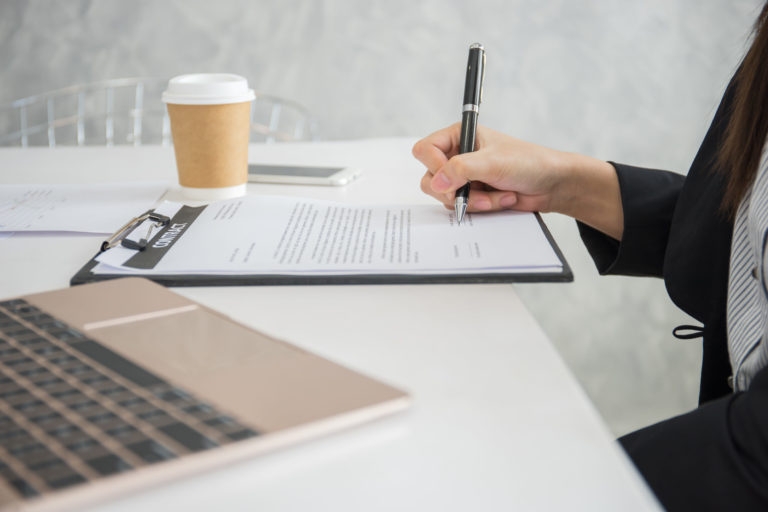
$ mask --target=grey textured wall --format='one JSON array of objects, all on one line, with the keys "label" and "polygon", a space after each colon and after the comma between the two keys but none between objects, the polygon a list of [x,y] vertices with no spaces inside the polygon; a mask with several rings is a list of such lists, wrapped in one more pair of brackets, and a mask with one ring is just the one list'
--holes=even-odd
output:
[{"label": "grey textured wall", "polygon": [[[323,138],[423,135],[458,119],[466,50],[476,40],[487,46],[488,62],[482,122],[491,127],[547,145],[609,159],[685,172],[725,86],[744,49],[752,22],[761,3],[757,0],[643,0],[624,2],[605,0],[408,0],[362,1],[349,0],[87,1],[1,0],[0,13],[0,102],[76,83],[125,76],[167,76],[196,71],[225,71],[246,75],[256,89],[296,99],[316,113]],[[697,344],[671,341],[670,328],[687,319],[672,306],[659,280],[598,278],[577,238],[572,221],[555,216],[546,217],[578,276],[570,285],[522,285],[517,287],[614,431],[619,433],[695,406],[700,354]]]}]

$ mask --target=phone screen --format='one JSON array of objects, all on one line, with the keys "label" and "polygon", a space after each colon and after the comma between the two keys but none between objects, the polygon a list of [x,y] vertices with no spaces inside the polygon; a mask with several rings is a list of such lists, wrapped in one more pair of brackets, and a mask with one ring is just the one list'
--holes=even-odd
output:
[{"label": "phone screen", "polygon": [[248,169],[249,174],[254,174],[272,176],[295,176],[319,178],[327,178],[339,172],[344,168],[338,167],[319,167],[297,166],[265,165],[259,164],[249,164]]}]

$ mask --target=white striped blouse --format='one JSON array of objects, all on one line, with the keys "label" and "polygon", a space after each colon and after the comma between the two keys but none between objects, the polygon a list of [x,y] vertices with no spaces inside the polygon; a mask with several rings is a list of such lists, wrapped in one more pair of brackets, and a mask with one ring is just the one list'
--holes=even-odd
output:
[{"label": "white striped blouse", "polygon": [[728,348],[732,370],[734,391],[745,391],[755,375],[768,364],[768,177],[768,143],[763,150],[757,175],[753,186],[744,197],[738,209],[734,225],[731,252],[728,289],[727,316]]}]

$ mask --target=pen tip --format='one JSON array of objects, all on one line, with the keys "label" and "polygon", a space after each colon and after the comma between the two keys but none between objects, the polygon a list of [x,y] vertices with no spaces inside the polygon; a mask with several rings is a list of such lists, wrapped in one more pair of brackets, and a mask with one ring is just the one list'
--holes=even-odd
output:
[{"label": "pen tip", "polygon": [[457,203],[455,206],[455,212],[457,221],[457,225],[460,226],[466,213],[467,207],[466,203],[461,202],[463,203]]}]

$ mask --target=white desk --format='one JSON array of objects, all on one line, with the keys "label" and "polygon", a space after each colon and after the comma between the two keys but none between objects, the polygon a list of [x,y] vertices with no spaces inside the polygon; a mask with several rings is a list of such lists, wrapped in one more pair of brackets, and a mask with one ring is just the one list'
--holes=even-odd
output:
[{"label": "white desk", "polygon": [[[177,288],[178,292],[227,313],[237,320],[410,391],[415,402],[409,412],[235,466],[158,488],[97,508],[101,510],[437,510],[658,510],[655,501],[511,285],[394,285],[376,286]],[[249,192],[305,195],[354,202],[431,202],[417,186],[423,171],[410,154],[411,139],[382,140],[251,147],[251,161],[355,164],[364,170],[363,177],[344,188],[250,185]],[[116,148],[0,149],[0,183],[123,181],[127,179],[175,179],[175,166],[171,147]],[[102,239],[90,236],[41,237],[24,235],[0,240],[0,298],[67,286],[70,277],[95,253]]]}]

